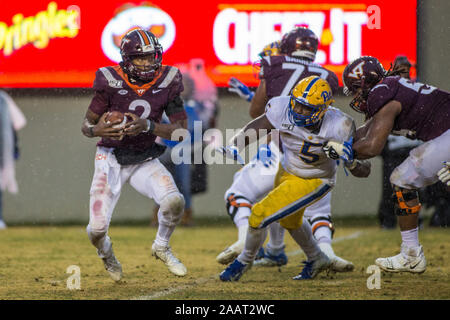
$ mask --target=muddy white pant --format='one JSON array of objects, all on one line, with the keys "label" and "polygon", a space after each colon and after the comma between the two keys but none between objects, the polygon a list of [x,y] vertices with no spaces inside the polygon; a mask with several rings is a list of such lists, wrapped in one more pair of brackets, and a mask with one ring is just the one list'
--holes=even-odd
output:
[{"label": "muddy white pant", "polygon": [[112,252],[111,242],[107,234],[114,209],[120,196],[123,185],[127,182],[141,194],[155,201],[160,207],[158,214],[159,226],[155,242],[162,246],[167,246],[171,235],[182,216],[184,207],[184,198],[178,190],[172,176],[164,166],[156,159],[136,165],[122,166],[118,164],[111,148],[98,147],[95,158],[95,170],[90,192],[90,204],[89,208],[90,214],[89,223],[87,227],[88,236],[92,243],[98,250],[98,254],[101,258],[110,256]]}]

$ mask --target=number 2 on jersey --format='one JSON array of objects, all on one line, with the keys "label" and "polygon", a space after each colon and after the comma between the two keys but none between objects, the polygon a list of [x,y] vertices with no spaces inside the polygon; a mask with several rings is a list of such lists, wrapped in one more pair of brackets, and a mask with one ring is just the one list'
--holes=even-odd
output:
[{"label": "number 2 on jersey", "polygon": [[136,107],[140,107],[144,108],[144,110],[140,117],[141,119],[145,119],[150,115],[151,111],[151,107],[150,103],[145,100],[139,99],[131,102],[131,103],[129,106],[129,110],[135,111],[138,108]]},{"label": "number 2 on jersey", "polygon": [[305,163],[310,164],[315,162],[319,160],[319,155],[315,154],[310,152],[310,147],[321,147],[322,145],[323,144],[312,143],[305,141],[304,141],[301,149],[299,153],[300,153],[299,156]]}]

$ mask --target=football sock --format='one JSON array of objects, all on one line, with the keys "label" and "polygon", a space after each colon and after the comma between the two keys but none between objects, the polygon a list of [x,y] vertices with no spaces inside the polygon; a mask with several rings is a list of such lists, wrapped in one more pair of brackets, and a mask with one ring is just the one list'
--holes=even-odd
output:
[{"label": "football sock", "polygon": [[104,258],[110,256],[112,253],[112,244],[110,240],[110,237],[106,234],[93,232],[89,224],[86,229],[87,231],[88,237],[93,245],[97,248],[97,252],[100,258]]},{"label": "football sock", "polygon": [[169,244],[169,240],[172,234],[175,229],[175,226],[168,226],[160,223],[158,227],[157,236],[156,234],[155,244],[158,246],[163,247],[167,247]]},{"label": "football sock", "polygon": [[104,237],[98,240],[93,242],[93,244],[97,249],[97,253],[100,258],[102,258],[109,257],[112,253],[112,244],[110,240],[109,236],[105,235]]},{"label": "football sock", "polygon": [[331,244],[332,240],[332,234],[331,230],[327,227],[320,227],[319,229],[318,227],[314,233],[314,236],[318,243],[326,243]]},{"label": "football sock", "polygon": [[284,252],[285,245],[284,244],[284,237],[285,229],[277,222],[273,222],[275,223],[270,224],[268,228],[269,228],[269,240],[267,244],[267,251],[272,255],[276,256]]},{"label": "football sock", "polygon": [[251,227],[248,227],[244,250],[237,258],[241,263],[246,264],[253,262],[256,256],[259,249],[263,244],[265,240],[267,233],[267,228],[260,229],[256,229]]},{"label": "football sock", "polygon": [[417,228],[409,230],[403,231],[401,231],[402,243],[408,247],[417,247],[421,244],[419,244],[418,233],[418,226]]},{"label": "football sock", "polygon": [[335,254],[330,243],[324,242],[320,242],[322,243],[318,243],[319,248],[329,257],[334,257],[335,255]]},{"label": "football sock", "polygon": [[[244,225],[244,224],[248,226],[248,219],[251,213],[251,209],[247,207],[239,207],[233,220],[235,224],[238,228],[242,225]],[[232,211],[234,207],[230,207],[230,211]]]},{"label": "football sock", "polygon": [[238,227],[238,241],[244,243],[245,243],[246,238],[248,229],[248,221],[247,224],[244,224]]},{"label": "football sock", "polygon": [[308,260],[314,260],[321,252],[321,251],[312,233],[310,224],[304,218],[303,221],[302,226],[297,229],[289,230],[289,232],[292,237],[302,249],[307,257]]}]

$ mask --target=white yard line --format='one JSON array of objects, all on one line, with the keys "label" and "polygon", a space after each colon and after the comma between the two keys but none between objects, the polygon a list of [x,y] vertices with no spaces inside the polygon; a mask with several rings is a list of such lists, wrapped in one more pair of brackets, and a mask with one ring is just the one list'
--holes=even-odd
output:
[{"label": "white yard line", "polygon": [[[155,300],[165,296],[171,294],[185,290],[195,286],[200,285],[213,280],[217,280],[219,274],[217,274],[209,277],[205,277],[196,279],[193,284],[189,284],[181,285],[177,287],[169,288],[147,295],[131,298],[131,300]],[[333,243],[337,243],[342,241],[354,239],[360,237],[363,233],[362,231],[358,231],[349,235],[340,237],[333,239]],[[294,256],[303,253],[303,251],[299,249],[291,252],[287,253],[288,256]]]}]

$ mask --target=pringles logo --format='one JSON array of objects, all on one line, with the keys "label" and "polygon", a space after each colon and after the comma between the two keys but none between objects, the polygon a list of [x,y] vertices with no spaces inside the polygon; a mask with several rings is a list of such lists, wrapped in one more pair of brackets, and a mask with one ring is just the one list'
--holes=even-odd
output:
[{"label": "pringles logo", "polygon": [[65,9],[58,10],[56,2],[50,2],[47,7],[47,10],[38,12],[35,16],[25,17],[20,13],[15,14],[12,18],[12,25],[8,27],[7,23],[0,21],[0,49],[6,57],[28,44],[32,44],[39,49],[43,49],[48,46],[50,39],[57,38],[73,38],[77,36],[80,28],[80,9],[76,6],[72,6],[64,10]]},{"label": "pringles logo", "polygon": [[175,39],[176,31],[174,22],[168,14],[159,8],[153,5],[144,3],[144,4],[137,6],[131,4],[127,4],[119,8],[114,16],[104,28],[101,39],[101,44],[104,54],[111,60],[119,63],[122,59],[120,53],[120,45],[122,37],[131,30],[138,28],[144,29],[153,33],[158,39],[165,52],[172,46]]}]

